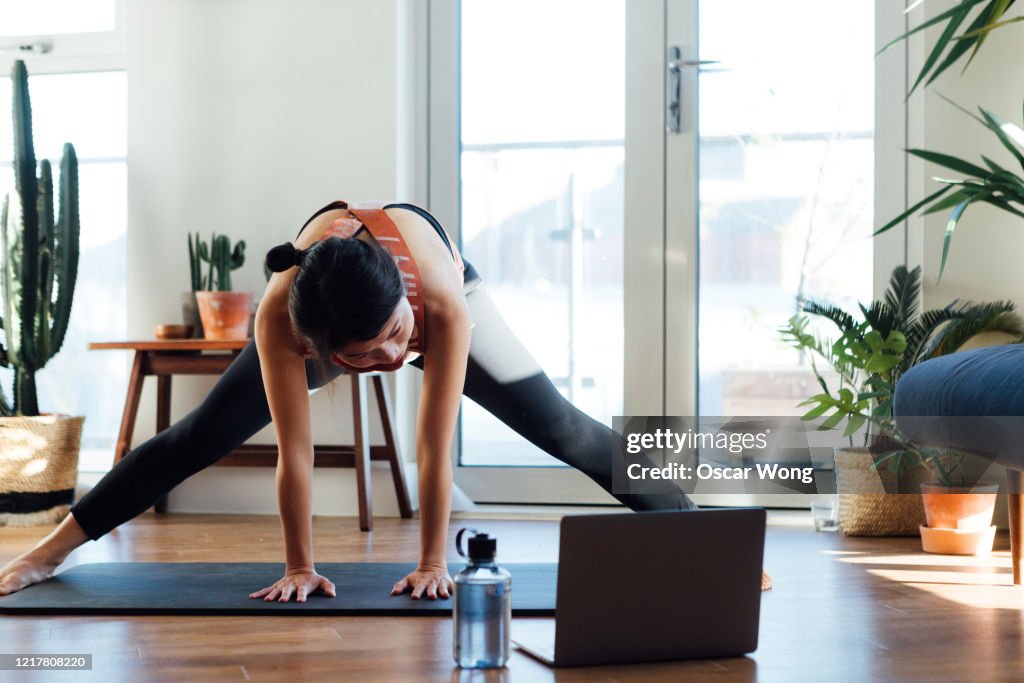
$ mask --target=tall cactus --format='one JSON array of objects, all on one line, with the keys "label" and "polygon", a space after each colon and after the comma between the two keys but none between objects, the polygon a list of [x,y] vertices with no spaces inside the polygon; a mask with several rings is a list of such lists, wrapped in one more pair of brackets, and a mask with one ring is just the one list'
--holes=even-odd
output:
[{"label": "tall cactus", "polygon": [[61,348],[68,328],[79,259],[79,237],[78,164],[73,146],[66,142],[63,147],[59,184],[59,213],[55,221],[52,172],[48,159],[40,163],[37,178],[27,71],[23,62],[18,59],[12,69],[13,100],[15,192],[6,194],[0,214],[0,294],[3,304],[1,324],[4,330],[5,344],[0,344],[0,365],[14,368],[13,401],[8,401],[0,389],[0,415],[38,415],[35,375]]},{"label": "tall cactus", "polygon": [[207,283],[211,290],[224,291],[231,291],[232,287],[231,276],[231,271],[240,268],[244,263],[245,240],[240,240],[232,250],[230,240],[227,236],[214,234],[211,240],[209,252],[207,252],[205,243],[200,244],[198,252],[201,259],[209,264],[209,274]]}]

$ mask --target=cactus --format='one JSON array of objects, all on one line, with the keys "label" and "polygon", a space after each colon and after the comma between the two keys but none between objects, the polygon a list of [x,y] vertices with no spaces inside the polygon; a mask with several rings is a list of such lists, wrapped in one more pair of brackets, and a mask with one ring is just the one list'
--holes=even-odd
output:
[{"label": "cactus", "polygon": [[202,254],[207,254],[207,247],[206,243],[202,242],[198,232],[196,232],[195,239],[194,245],[191,233],[187,236],[188,238],[190,269],[192,291],[203,291],[207,289],[208,280],[202,276],[201,271]]},{"label": "cactus", "polygon": [[198,251],[200,259],[209,264],[208,284],[211,290],[221,291],[231,291],[232,287],[231,278],[231,271],[240,268],[244,263],[245,240],[240,240],[232,250],[230,239],[224,235],[217,236],[214,232],[208,252],[204,243],[200,243]]},{"label": "cactus", "polygon": [[0,296],[3,304],[0,326],[4,332],[4,343],[0,345],[0,366],[14,368],[13,396],[10,401],[0,392],[0,415],[38,415],[35,375],[61,348],[68,328],[79,259],[79,238],[78,167],[74,147],[66,142],[63,147],[59,184],[59,213],[55,221],[52,172],[49,160],[40,162],[37,178],[27,73],[24,63],[18,59],[12,69],[14,135],[16,190],[5,196],[0,216]]}]

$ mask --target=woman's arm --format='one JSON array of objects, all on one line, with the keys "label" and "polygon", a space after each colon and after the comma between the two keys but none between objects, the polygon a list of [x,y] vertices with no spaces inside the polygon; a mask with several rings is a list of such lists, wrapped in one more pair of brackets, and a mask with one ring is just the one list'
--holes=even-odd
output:
[{"label": "woman's arm", "polygon": [[298,601],[304,601],[308,593],[321,586],[330,596],[334,591],[333,584],[316,574],[313,556],[312,517],[312,488],[313,452],[308,387],[302,348],[293,334],[288,314],[280,293],[269,286],[256,316],[255,337],[264,385],[277,439],[279,453],[276,474],[277,493],[285,545],[286,577],[273,586],[252,596],[288,601],[294,591]]},{"label": "woman's arm", "polygon": [[450,455],[465,379],[470,343],[470,314],[460,290],[459,295],[447,298],[444,306],[429,308],[426,337],[430,348],[424,355],[423,386],[417,416],[417,443],[416,454],[418,467],[421,547],[419,565],[416,571],[395,584],[392,594],[412,588],[412,598],[420,598],[425,591],[429,598],[447,597],[451,588],[451,580],[447,570],[446,549],[451,500],[452,473]]}]

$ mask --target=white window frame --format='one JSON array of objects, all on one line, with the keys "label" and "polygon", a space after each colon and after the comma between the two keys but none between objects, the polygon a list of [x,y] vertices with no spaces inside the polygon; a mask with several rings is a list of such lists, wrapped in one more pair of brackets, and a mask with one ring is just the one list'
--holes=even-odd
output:
[{"label": "white window frame", "polygon": [[[125,70],[125,0],[115,0],[115,28],[111,31],[83,33],[41,34],[0,37],[0,66],[4,74],[8,73],[15,60],[20,59],[26,63],[29,73],[34,75]],[[20,46],[47,45],[50,51],[43,53],[33,51],[21,51]]]}]

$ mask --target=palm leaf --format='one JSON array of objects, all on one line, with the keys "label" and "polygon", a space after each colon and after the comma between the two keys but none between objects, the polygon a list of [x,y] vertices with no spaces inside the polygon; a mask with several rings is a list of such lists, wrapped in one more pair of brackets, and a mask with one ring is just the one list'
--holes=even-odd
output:
[{"label": "palm leaf", "polygon": [[1010,19],[989,24],[981,28],[967,32],[956,37],[957,40],[961,40],[985,34],[991,31],[1005,26],[1009,24],[1024,21],[1024,17],[1015,17]]},{"label": "palm leaf", "polygon": [[[982,200],[1004,210],[1019,217],[1024,218],[1024,212],[1021,211],[1011,206],[1008,200],[1001,197],[993,196],[989,196]],[[1011,199],[1019,203],[1024,203],[1024,199],[1015,196]]]},{"label": "palm leaf", "polygon": [[890,229],[903,221],[909,217],[922,207],[941,196],[950,190],[951,186],[946,186],[920,201],[874,232],[872,236],[876,236]]},{"label": "palm leaf", "polygon": [[939,272],[937,280],[941,281],[947,261],[952,238],[955,229],[960,219],[965,211],[971,200],[965,200],[957,206],[952,212],[947,224],[943,241],[943,246]]},{"label": "palm leaf", "polygon": [[906,149],[907,153],[966,175],[978,178],[984,178],[989,175],[989,171],[976,165],[953,156],[941,153],[918,149]]},{"label": "palm leaf", "polygon": [[979,304],[968,302],[961,305],[947,307],[951,316],[940,325],[935,328],[927,341],[920,350],[919,360],[923,360],[955,351],[969,339],[977,334],[984,332],[1001,332],[1014,336],[1024,335],[1024,320],[1016,313],[1014,304],[1008,300]]},{"label": "palm leaf", "polygon": [[856,328],[856,323],[853,317],[845,311],[830,303],[816,300],[806,300],[801,305],[801,310],[806,313],[826,318],[834,323],[841,333],[845,334]]},{"label": "palm leaf", "polygon": [[[997,22],[1003,14],[1013,2],[1013,0],[993,0],[982,12],[977,19],[981,21],[981,26],[975,27],[973,23],[966,33],[974,33]],[[977,36],[973,44],[973,49],[963,69],[962,74],[967,68],[973,60],[982,45],[988,37],[988,31],[984,31]],[[975,24],[980,23],[976,20]],[[964,41],[972,39],[969,38]]]},{"label": "palm leaf", "polygon": [[979,107],[988,128],[994,133],[1005,148],[1011,152],[1017,160],[1024,170],[1024,156],[1018,147],[1005,132],[1004,127],[1010,124],[988,111]]},{"label": "palm leaf", "polygon": [[899,323],[897,310],[891,307],[884,301],[874,301],[867,307],[862,304],[858,304],[864,318],[869,325],[870,329],[877,330],[883,337],[887,337],[893,330],[897,328]]},{"label": "palm leaf", "polygon": [[955,32],[966,18],[972,6],[956,8],[962,10],[950,16],[948,23],[929,54],[908,94],[913,93],[934,66],[954,37]]},{"label": "palm leaf", "polygon": [[[950,50],[943,62],[933,69],[932,75],[928,79],[927,84],[931,84],[935,80],[973,47],[974,49],[965,66],[965,71],[977,52],[981,38],[967,38],[956,42]],[[987,6],[980,11],[965,33],[970,33],[988,25],[999,17],[993,13],[999,0],[991,0]]]},{"label": "palm leaf", "polygon": [[906,333],[907,343],[907,350],[904,357],[904,361],[901,365],[901,371],[905,371],[922,360],[922,350],[939,328],[948,321],[958,318],[962,314],[955,308],[958,302],[954,301],[946,307],[927,311],[921,314]]},{"label": "palm leaf", "polygon": [[885,304],[895,312],[898,328],[904,332],[912,326],[912,322],[918,312],[919,304],[921,273],[920,265],[909,271],[905,265],[899,265],[894,270],[890,278],[889,286],[884,296]]},{"label": "palm leaf", "polygon": [[[922,215],[929,215],[953,208],[964,202],[970,203],[981,194],[987,195],[992,193],[991,190],[979,192],[975,186],[968,186],[947,197],[928,208]],[[960,184],[943,180],[939,182],[949,182],[949,184]]]},{"label": "palm leaf", "polygon": [[[877,56],[897,43],[913,35],[945,20],[950,19],[967,12],[975,5],[983,1],[981,0],[963,0],[960,4],[941,13],[892,40],[880,49],[876,54]],[[906,10],[910,11],[911,7]]]},{"label": "palm leaf", "polygon": [[[991,32],[997,29],[1024,19],[1020,17],[1004,20],[1004,16],[1016,0],[988,0],[975,17],[960,35],[955,34],[972,11],[986,0],[961,0],[957,4],[898,36],[880,49],[876,56],[896,44],[930,27],[945,23],[944,27],[924,62],[913,84],[907,94],[907,98],[926,80],[926,85],[935,81],[938,77],[970,51],[963,70],[969,66]],[[915,2],[906,10],[907,12],[921,3]]]}]

